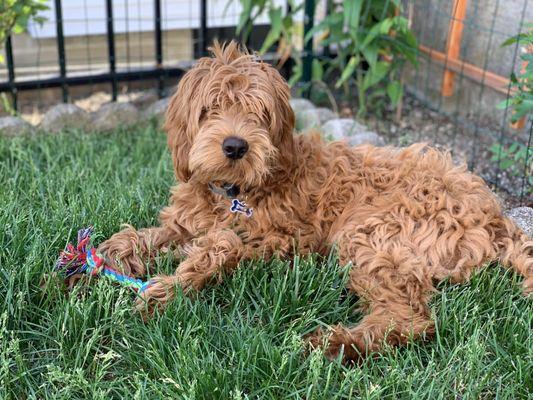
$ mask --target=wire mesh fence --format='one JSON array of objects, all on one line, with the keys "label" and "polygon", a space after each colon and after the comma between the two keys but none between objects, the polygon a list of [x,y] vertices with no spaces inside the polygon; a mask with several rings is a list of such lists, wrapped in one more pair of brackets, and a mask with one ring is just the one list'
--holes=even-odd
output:
[{"label": "wire mesh fence", "polygon": [[482,175],[492,186],[518,198],[521,204],[533,204],[531,135],[533,121],[527,116],[512,124],[512,112],[509,107],[497,107],[515,94],[509,77],[524,67],[518,58],[521,52],[531,52],[530,48],[522,48],[518,42],[510,46],[501,46],[510,37],[522,34],[527,31],[527,23],[533,21],[533,6],[526,0],[470,0],[436,1],[409,0],[405,4],[405,12],[409,14],[413,30],[419,41],[420,56],[418,69],[407,71],[407,81],[411,94],[446,119],[444,123],[449,129],[434,129],[433,136],[427,137],[434,143],[439,143],[452,149],[466,161],[471,169]]},{"label": "wire mesh fence", "polygon": [[[522,67],[518,56],[524,51],[519,44],[505,47],[500,46],[509,37],[525,31],[527,22],[533,21],[533,7],[528,0],[389,0],[384,7],[396,7],[401,2],[401,12],[407,19],[419,43],[418,67],[407,66],[401,75],[406,88],[400,120],[393,111],[383,117],[370,114],[366,122],[388,137],[392,143],[403,144],[412,141],[426,141],[452,150],[457,159],[464,161],[512,203],[533,204],[531,148],[533,121],[527,117],[511,127],[511,112],[508,108],[498,109],[497,105],[514,94],[508,77]],[[236,27],[242,10],[241,2],[225,0],[51,0],[42,25],[30,24],[27,34],[12,35],[5,43],[6,63],[0,66],[0,92],[7,94],[11,108],[32,119],[57,102],[76,102],[94,112],[92,103],[128,99],[149,88],[158,96],[165,96],[197,57],[202,56],[213,39],[227,40],[237,38]],[[303,35],[343,2],[330,0],[301,0],[303,7],[297,13],[295,21],[301,25],[297,56],[303,60],[302,87],[312,80],[312,59],[326,59],[335,55],[335,46],[324,46],[318,40],[304,42]],[[269,20],[266,14],[257,19],[246,44],[253,49],[259,49],[269,30]],[[357,107],[357,100],[341,98],[352,108]],[[287,0],[274,0],[277,5],[290,9]],[[288,77],[291,65],[287,62],[283,73]]]}]

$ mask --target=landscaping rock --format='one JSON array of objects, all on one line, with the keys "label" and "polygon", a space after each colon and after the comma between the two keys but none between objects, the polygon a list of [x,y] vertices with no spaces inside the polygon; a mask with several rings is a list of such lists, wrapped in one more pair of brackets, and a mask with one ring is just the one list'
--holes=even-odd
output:
[{"label": "landscaping rock", "polygon": [[163,119],[170,100],[171,99],[167,97],[159,100],[154,103],[145,110],[142,114],[143,119],[148,119],[154,117],[158,118],[159,119]]},{"label": "landscaping rock", "polygon": [[353,136],[358,133],[364,132],[368,132],[368,128],[365,126],[350,118],[336,118],[328,121],[322,125],[322,130],[325,137],[334,140],[342,140],[348,137]]},{"label": "landscaping rock", "polygon": [[80,129],[84,130],[90,128],[91,120],[89,114],[82,109],[72,104],[57,104],[46,112],[41,122],[41,126],[43,130],[51,132],[58,132],[67,129]]},{"label": "landscaping rock", "polygon": [[136,107],[129,103],[109,103],[102,106],[98,111],[94,113],[93,122],[93,128],[98,131],[107,131],[122,127],[133,125],[138,121],[139,113]]},{"label": "landscaping rock", "polygon": [[154,103],[158,101],[159,97],[157,91],[155,90],[149,90],[141,93],[134,99],[130,102],[139,109],[143,109],[148,107]]},{"label": "landscaping rock", "polygon": [[519,228],[523,230],[525,234],[531,238],[533,238],[533,208],[529,207],[519,207],[506,211],[505,215],[514,221]]},{"label": "landscaping rock", "polygon": [[314,104],[310,101],[306,99],[302,98],[293,98],[289,100],[290,105],[296,115],[297,114],[304,110],[315,108]]},{"label": "landscaping rock", "polygon": [[328,108],[322,107],[315,109],[316,113],[317,112],[320,119],[321,125],[322,125],[331,120],[336,119],[338,118],[338,114]]},{"label": "landscaping rock", "polygon": [[370,144],[376,146],[385,146],[385,140],[381,136],[374,132],[370,131],[365,132],[361,132],[349,137],[347,142],[352,146],[357,146],[363,144]]},{"label": "landscaping rock", "polygon": [[319,127],[328,121],[334,119],[338,117],[336,113],[331,110],[327,108],[311,108],[299,111],[296,115],[296,126],[297,130],[304,130],[310,128]]},{"label": "landscaping rock", "polygon": [[20,118],[11,116],[5,117],[0,117],[0,136],[10,136],[8,137],[16,136],[27,133],[33,133],[33,127],[27,122]]}]

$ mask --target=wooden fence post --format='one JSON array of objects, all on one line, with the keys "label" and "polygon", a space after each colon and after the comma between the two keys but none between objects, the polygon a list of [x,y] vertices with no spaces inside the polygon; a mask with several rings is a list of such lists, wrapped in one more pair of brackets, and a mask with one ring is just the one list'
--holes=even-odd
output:
[{"label": "wooden fence post", "polygon": [[[460,55],[461,43],[464,24],[464,20],[466,15],[467,4],[467,0],[454,0],[452,13],[452,17],[448,34],[448,39],[447,43],[446,56],[448,60],[457,60]],[[455,72],[447,69],[444,72],[441,91],[443,97],[448,97],[453,96]]]}]

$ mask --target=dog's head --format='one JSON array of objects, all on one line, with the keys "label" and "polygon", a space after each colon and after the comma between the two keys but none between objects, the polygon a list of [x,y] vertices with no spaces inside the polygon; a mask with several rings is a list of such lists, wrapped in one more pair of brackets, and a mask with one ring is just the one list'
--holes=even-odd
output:
[{"label": "dog's head", "polygon": [[289,104],[290,92],[287,84],[276,69],[240,49],[238,43],[232,42],[224,46],[215,43],[212,49],[213,57],[200,59],[196,66],[186,73],[180,82],[167,110],[165,128],[177,178],[184,183],[189,180],[200,183],[230,183],[249,188],[261,185],[278,171],[289,169],[295,155],[292,135],[294,124],[294,114]]}]

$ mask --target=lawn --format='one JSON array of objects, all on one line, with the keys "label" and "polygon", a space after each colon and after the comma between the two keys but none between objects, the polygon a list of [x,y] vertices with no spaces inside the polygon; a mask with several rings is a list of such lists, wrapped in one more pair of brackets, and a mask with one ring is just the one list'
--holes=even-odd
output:
[{"label": "lawn", "polygon": [[[343,277],[334,256],[327,259],[312,258],[245,264],[220,285],[209,287],[192,298],[178,297],[164,313],[145,323],[132,311],[133,294],[102,280],[76,288],[68,295],[54,279],[45,279],[66,241],[75,239],[76,229],[92,224],[98,234],[94,239],[98,243],[119,229],[123,222],[142,228],[156,223],[158,211],[166,203],[173,176],[164,136],[151,125],[105,135],[66,132],[62,134],[0,140],[0,398],[73,399],[131,398],[136,399],[388,399],[511,399],[530,398],[533,384],[532,303],[520,295],[519,278],[496,267],[477,275],[467,286],[441,285],[434,301],[434,316],[437,322],[437,337],[429,343],[413,343],[402,349],[390,349],[357,367],[346,367],[337,362],[328,362],[319,351],[305,355],[301,336],[320,325],[344,321],[356,323],[360,316],[352,310],[356,301],[343,291]],[[151,270],[171,272],[175,267],[169,258],[158,259]]]}]

